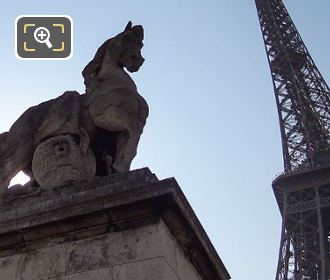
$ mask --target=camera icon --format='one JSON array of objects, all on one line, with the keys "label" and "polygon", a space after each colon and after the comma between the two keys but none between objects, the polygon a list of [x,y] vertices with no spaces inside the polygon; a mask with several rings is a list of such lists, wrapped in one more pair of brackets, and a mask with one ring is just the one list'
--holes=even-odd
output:
[{"label": "camera icon", "polygon": [[30,60],[64,60],[72,57],[72,47],[73,43],[72,40],[73,34],[72,19],[68,16],[60,16],[46,15],[40,16],[32,15],[17,16],[16,23],[16,44],[15,49],[16,55],[19,59]]}]

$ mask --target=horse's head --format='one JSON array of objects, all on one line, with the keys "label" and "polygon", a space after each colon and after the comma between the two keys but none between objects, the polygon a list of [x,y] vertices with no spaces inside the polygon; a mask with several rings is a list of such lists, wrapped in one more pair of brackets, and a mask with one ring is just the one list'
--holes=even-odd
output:
[{"label": "horse's head", "polygon": [[133,27],[131,22],[129,22],[125,29],[125,31],[118,36],[117,43],[117,48],[119,48],[118,59],[119,66],[124,67],[130,72],[137,72],[144,62],[144,58],[142,57],[141,50],[143,46],[144,31],[142,26],[138,25]]},{"label": "horse's head", "polygon": [[85,80],[85,84],[88,89],[97,81],[97,77],[102,65],[105,60],[110,61],[118,65],[118,67],[125,68],[130,72],[135,72],[139,70],[143,63],[144,59],[141,53],[141,50],[143,46],[144,32],[142,25],[132,26],[132,22],[129,22],[124,31],[114,37],[109,39],[105,42],[102,45],[97,51],[93,59],[85,68],[82,73]]}]

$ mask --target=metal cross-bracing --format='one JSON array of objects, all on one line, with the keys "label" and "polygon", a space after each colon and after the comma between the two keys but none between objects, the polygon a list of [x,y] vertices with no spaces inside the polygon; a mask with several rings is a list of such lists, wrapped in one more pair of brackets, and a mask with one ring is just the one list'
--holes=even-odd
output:
[{"label": "metal cross-bracing", "polygon": [[280,208],[283,219],[282,232],[276,280],[330,280],[330,118],[330,89],[322,77],[302,40],[294,24],[281,0],[255,0],[267,55],[272,77],[280,125],[285,173],[279,177],[273,182],[274,192]]},{"label": "metal cross-bracing", "polygon": [[284,192],[283,224],[279,259],[276,280],[330,280],[330,186],[326,185],[320,187],[294,191],[290,192]]},{"label": "metal cross-bracing", "polygon": [[256,4],[262,33],[265,45],[272,77],[279,117],[282,141],[282,146],[285,172],[288,172],[307,167],[318,166],[327,160],[324,156],[329,149],[330,121],[330,101],[329,96],[330,92],[329,88],[315,64],[299,34],[282,1],[280,0],[255,0]]}]

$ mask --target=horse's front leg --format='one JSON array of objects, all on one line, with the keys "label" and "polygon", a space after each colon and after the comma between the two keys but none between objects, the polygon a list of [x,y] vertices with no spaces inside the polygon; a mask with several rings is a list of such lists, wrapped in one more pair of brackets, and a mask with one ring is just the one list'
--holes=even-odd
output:
[{"label": "horse's front leg", "polygon": [[141,135],[142,134],[135,130],[129,133],[125,132],[123,132],[119,133],[117,142],[116,151],[116,157],[112,166],[115,171],[122,174],[129,172],[131,163],[135,156],[137,152],[137,148],[139,140]]},{"label": "horse's front leg", "polygon": [[116,151],[114,160],[112,166],[118,173],[124,173],[129,172],[130,164],[132,160],[136,154],[137,145],[141,134],[141,130],[137,124],[137,120],[130,115],[125,111],[115,106],[109,106],[103,110],[99,110],[98,106],[90,106],[90,114],[93,121],[96,127],[109,131],[118,132],[118,137],[116,143]]}]

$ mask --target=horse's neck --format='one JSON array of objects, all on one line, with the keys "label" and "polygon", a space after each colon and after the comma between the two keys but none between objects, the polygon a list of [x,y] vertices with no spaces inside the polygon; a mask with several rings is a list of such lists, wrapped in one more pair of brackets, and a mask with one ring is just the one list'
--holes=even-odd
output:
[{"label": "horse's neck", "polygon": [[112,62],[103,62],[99,73],[98,77],[101,82],[102,83],[106,83],[107,87],[111,87],[111,89],[124,88],[126,87],[132,90],[137,91],[136,86],[134,82],[130,76],[120,67],[116,64]]}]

